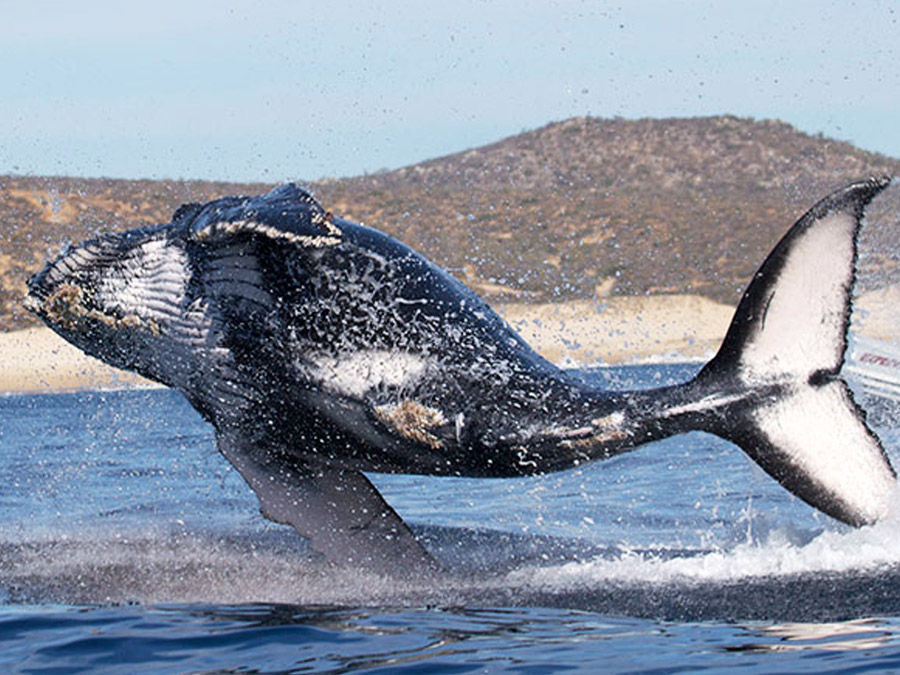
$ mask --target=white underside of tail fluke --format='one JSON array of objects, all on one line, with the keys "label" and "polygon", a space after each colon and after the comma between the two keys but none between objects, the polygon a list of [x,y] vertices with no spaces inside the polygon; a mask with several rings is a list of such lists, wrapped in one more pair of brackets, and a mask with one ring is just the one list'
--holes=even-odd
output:
[{"label": "white underside of tail fluke", "polygon": [[817,492],[836,502],[832,508],[844,512],[845,518],[858,523],[871,523],[886,517],[896,481],[879,444],[860,417],[845,385],[838,380],[818,387],[802,386],[766,405],[757,408],[752,415],[761,433],[776,451],[785,455],[785,467],[797,475],[806,476],[814,482]]},{"label": "white underside of tail fluke", "polygon": [[820,370],[838,370],[843,360],[848,301],[854,273],[854,239],[856,220],[853,215],[838,212],[821,219],[795,239],[771,289],[762,315],[757,320],[745,343],[740,364],[741,377],[748,384],[782,379],[786,373],[792,378],[805,378]]}]

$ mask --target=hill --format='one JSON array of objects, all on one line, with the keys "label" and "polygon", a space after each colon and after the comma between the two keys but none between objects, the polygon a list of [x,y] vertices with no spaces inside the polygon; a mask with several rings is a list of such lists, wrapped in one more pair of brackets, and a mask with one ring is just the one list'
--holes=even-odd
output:
[{"label": "hill", "polygon": [[[428,255],[490,300],[543,301],[613,295],[694,293],[734,305],[748,279],[779,236],[815,200],[842,184],[873,174],[900,174],[900,160],[863,151],[845,142],[804,134],[783,122],[723,117],[637,120],[577,118],[551,124],[484,146],[392,171],[357,177],[322,181],[309,185],[329,211],[383,229]],[[66,240],[77,240],[101,232],[166,221],[182,202],[203,201],[227,194],[264,192],[270,186],[189,181],[140,181],[0,176],[0,331],[34,324],[20,308],[25,279]],[[864,279],[897,279],[896,251],[900,198],[894,188],[872,213],[865,240]]]}]

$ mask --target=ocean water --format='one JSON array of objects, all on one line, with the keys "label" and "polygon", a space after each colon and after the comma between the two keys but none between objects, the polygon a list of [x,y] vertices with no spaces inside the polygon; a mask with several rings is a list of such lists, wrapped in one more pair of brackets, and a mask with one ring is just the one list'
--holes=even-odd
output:
[{"label": "ocean water", "polygon": [[[482,480],[372,475],[391,504],[453,573],[440,581],[395,582],[365,575],[334,576],[310,563],[304,543],[289,530],[260,517],[254,495],[215,450],[211,430],[174,391],[154,390],[0,397],[0,672],[6,673],[547,672],[889,672],[900,669],[900,518],[857,530],[836,523],[791,497],[729,443],[704,434],[688,434],[576,470],[530,479]],[[688,378],[697,365],[666,365],[593,370],[609,387],[652,386]],[[900,466],[900,434],[892,410],[880,408],[871,416],[896,466]]]}]

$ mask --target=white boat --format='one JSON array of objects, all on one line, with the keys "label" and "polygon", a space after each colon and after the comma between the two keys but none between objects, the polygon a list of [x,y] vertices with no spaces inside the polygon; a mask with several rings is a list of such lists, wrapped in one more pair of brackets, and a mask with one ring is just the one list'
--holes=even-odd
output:
[{"label": "white boat", "polygon": [[851,339],[849,355],[843,370],[853,385],[865,394],[900,403],[900,344],[856,335]]}]

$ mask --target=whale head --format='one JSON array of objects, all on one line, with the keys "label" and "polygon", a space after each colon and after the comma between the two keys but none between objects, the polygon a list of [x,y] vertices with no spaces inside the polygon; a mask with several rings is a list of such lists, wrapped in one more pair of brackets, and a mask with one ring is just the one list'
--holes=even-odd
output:
[{"label": "whale head", "polygon": [[[277,345],[284,328],[284,288],[296,287],[295,279],[285,279],[286,275],[302,272],[304,264],[297,264],[298,252],[313,252],[340,242],[340,231],[326,219],[326,214],[314,199],[294,185],[285,185],[261,197],[228,197],[203,205],[189,204],[177,209],[170,223],[99,236],[68,247],[29,280],[25,306],[71,344],[115,367],[136,371],[146,377],[183,391],[195,402],[218,385],[241,391],[241,370],[252,369],[252,351],[261,343]],[[246,373],[245,381],[259,381],[261,373]]]},{"label": "whale head", "polygon": [[83,351],[113,366],[135,371],[168,384],[166,374],[172,368],[162,368],[161,357],[183,359],[189,354],[183,349],[177,353],[160,351],[164,343],[172,338],[171,321],[183,320],[194,299],[190,287],[190,264],[183,237],[170,224],[103,235],[66,248],[27,282],[29,291],[24,304],[56,332]]},{"label": "whale head", "polygon": [[332,218],[309,193],[290,183],[256,197],[228,197],[203,204],[186,204],[177,210],[169,223],[96,237],[68,247],[31,279],[25,305],[71,344],[113,366],[132,371],[181,391],[202,414],[216,424],[243,416],[276,415],[278,406],[295,414],[301,407],[317,415],[332,409],[327,399],[338,398],[360,401],[370,393],[400,390],[421,379],[430,348],[444,340],[445,305],[478,307],[476,301],[456,283],[406,247],[383,234],[348,221]]}]

